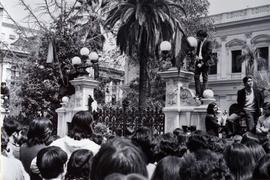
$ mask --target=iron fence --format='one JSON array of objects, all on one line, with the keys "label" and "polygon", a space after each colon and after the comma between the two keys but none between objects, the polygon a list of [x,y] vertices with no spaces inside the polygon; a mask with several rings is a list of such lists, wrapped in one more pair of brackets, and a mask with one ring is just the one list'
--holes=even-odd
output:
[{"label": "iron fence", "polygon": [[93,112],[95,123],[103,123],[113,131],[124,136],[128,135],[135,130],[140,127],[144,126],[149,128],[152,129],[153,133],[159,134],[164,133],[164,128],[165,116],[162,110],[157,108],[153,109],[140,110],[136,109],[124,109],[120,108],[112,109],[114,108],[110,108],[106,109],[99,109],[95,112]]}]

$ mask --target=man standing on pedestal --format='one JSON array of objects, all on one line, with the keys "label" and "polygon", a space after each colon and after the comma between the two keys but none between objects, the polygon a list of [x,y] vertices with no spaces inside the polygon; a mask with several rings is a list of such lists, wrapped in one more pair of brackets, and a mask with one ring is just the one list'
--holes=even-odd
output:
[{"label": "man standing on pedestal", "polygon": [[247,76],[243,78],[244,88],[238,91],[237,96],[237,102],[239,106],[241,111],[244,112],[246,120],[247,130],[250,131],[255,132],[255,128],[258,118],[261,114],[262,112],[262,108],[264,101],[263,95],[257,88],[253,87],[253,79],[251,76]]},{"label": "man standing on pedestal", "polygon": [[[195,62],[195,69],[194,76],[195,84],[196,96],[199,98],[201,98],[203,94],[203,92],[207,87],[208,79],[208,75],[209,67],[214,64],[212,57],[212,52],[211,41],[207,40],[207,32],[203,30],[199,30],[197,33],[198,44],[196,53]],[[203,82],[203,83],[201,86],[200,77],[201,73],[202,74]]]}]

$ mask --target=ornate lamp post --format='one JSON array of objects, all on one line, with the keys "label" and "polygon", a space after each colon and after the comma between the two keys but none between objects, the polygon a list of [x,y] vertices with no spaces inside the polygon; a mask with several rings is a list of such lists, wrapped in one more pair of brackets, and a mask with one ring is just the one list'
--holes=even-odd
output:
[{"label": "ornate lamp post", "polygon": [[76,56],[72,58],[72,63],[75,68],[78,75],[79,76],[88,76],[89,74],[89,71],[88,73],[87,68],[91,68],[90,70],[91,74],[89,75],[93,76],[94,76],[94,70],[98,62],[98,58],[99,58],[98,54],[96,52],[92,52],[90,53],[89,49],[85,47],[83,47],[80,51],[80,55],[82,56]]}]

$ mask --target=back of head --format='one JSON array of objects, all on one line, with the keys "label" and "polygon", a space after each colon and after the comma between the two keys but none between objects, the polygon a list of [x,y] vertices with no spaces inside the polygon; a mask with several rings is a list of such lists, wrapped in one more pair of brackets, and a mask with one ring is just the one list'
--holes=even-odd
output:
[{"label": "back of head", "polygon": [[156,149],[155,147],[156,160],[157,162],[168,155],[181,157],[187,150],[185,146],[180,146],[178,143],[178,139],[172,134],[174,133],[166,133],[161,135],[158,143]]},{"label": "back of head", "polygon": [[5,132],[6,132],[8,136],[10,136],[15,132],[19,132],[21,129],[18,123],[12,119],[11,120],[11,116],[10,118],[5,118],[4,121],[3,126],[5,130]]},{"label": "back of head", "polygon": [[262,146],[263,145],[261,145],[258,143],[253,141],[249,141],[245,143],[244,143],[251,151],[252,154],[254,158],[255,162],[258,162],[262,157],[266,155],[266,153]]},{"label": "back of head", "polygon": [[51,146],[40,150],[37,155],[37,165],[41,175],[43,179],[49,179],[56,178],[64,172],[64,166],[67,160],[67,154],[60,148],[55,146]]},{"label": "back of head", "polygon": [[222,155],[213,152],[209,150],[200,150],[195,153],[186,154],[181,161],[182,165],[181,165],[179,173],[180,175],[180,179],[191,180],[215,180],[226,179],[230,179],[231,176],[228,168],[224,159]]},{"label": "back of head", "polygon": [[81,150],[77,150],[72,153],[67,165],[66,180],[80,179],[81,180],[87,180],[90,178],[91,166],[92,162],[93,152],[90,151],[85,149],[79,149]]},{"label": "back of head", "polygon": [[261,159],[257,164],[257,165],[254,171],[253,178],[254,179],[258,179],[263,180],[270,179],[270,154],[268,154],[261,158]]},{"label": "back of head", "polygon": [[189,138],[187,142],[187,148],[192,152],[203,149],[208,149],[208,142],[209,136],[205,134],[192,134]]},{"label": "back of head", "polygon": [[72,119],[70,128],[68,132],[68,136],[76,140],[80,140],[84,138],[89,138],[92,136],[93,132],[93,126],[92,128],[93,121],[93,117],[91,113],[92,112],[86,111],[79,111],[74,115]]},{"label": "back of head", "polygon": [[181,159],[180,157],[172,156],[168,156],[159,161],[156,167],[151,179],[154,180],[168,180],[166,179],[175,180],[179,180],[180,176],[179,177],[179,172],[181,165]]},{"label": "back of head", "polygon": [[141,150],[132,144],[129,140],[120,138],[116,138],[104,144],[103,144],[98,153],[94,156],[93,161],[91,175],[91,180],[102,180],[108,175],[114,173],[128,174],[133,173],[137,173],[147,177],[146,163],[143,157]]},{"label": "back of head", "polygon": [[31,121],[29,125],[29,129],[27,135],[27,142],[28,146],[32,146],[38,144],[43,144],[43,143],[48,145],[50,142],[50,140],[53,128],[52,122],[48,119],[43,117],[44,118],[38,118]]},{"label": "back of head", "polygon": [[225,148],[224,155],[224,157],[231,172],[236,179],[247,179],[252,177],[252,174],[254,169],[255,163],[254,158],[249,148],[243,144],[239,143],[233,143]]},{"label": "back of head", "polygon": [[131,174],[125,175],[118,173],[114,173],[110,175],[109,175],[104,179],[107,180],[147,180],[147,178],[144,178],[146,177],[140,175],[140,174],[133,173]]},{"label": "back of head", "polygon": [[148,160],[148,162],[153,162],[153,154],[151,150],[152,150],[152,143],[153,139],[151,130],[149,128],[145,127],[139,127],[132,136],[131,138],[132,142],[133,143],[137,146],[140,147]]}]

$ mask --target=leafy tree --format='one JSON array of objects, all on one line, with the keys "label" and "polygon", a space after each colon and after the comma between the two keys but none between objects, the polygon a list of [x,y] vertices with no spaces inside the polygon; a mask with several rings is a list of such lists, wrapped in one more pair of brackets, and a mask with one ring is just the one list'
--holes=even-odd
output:
[{"label": "leafy tree", "polygon": [[[38,19],[34,12],[31,9],[23,0],[20,0],[22,4],[29,11],[30,15],[40,27],[40,39],[36,53],[32,53],[28,60],[28,63],[25,67],[25,75],[22,79],[22,83],[20,95],[23,99],[22,106],[22,114],[29,120],[38,116],[48,116],[55,121],[56,117],[55,109],[60,107],[59,89],[61,85],[66,85],[70,79],[66,74],[66,69],[72,69],[71,62],[71,58],[78,54],[81,47],[89,47],[92,51],[96,51],[102,49],[103,37],[100,30],[100,22],[101,20],[95,10],[97,8],[102,4],[97,4],[97,1],[76,1],[69,6],[62,0],[60,5],[57,1],[51,1],[51,4],[44,0],[44,4],[39,10],[45,9],[45,11],[51,18],[52,22],[48,25]],[[48,50],[48,46],[51,42],[54,46],[54,63],[46,63]],[[59,13],[53,13],[55,8]]]},{"label": "leafy tree", "polygon": [[109,11],[108,17],[106,21],[106,25],[110,28],[114,27],[116,24],[120,26],[117,33],[117,44],[120,48],[120,51],[125,53],[130,56],[134,57],[136,53],[138,61],[140,70],[139,71],[139,107],[145,107],[146,103],[147,87],[147,69],[148,63],[152,57],[156,57],[156,53],[157,47],[161,41],[166,40],[179,42],[178,36],[182,30],[181,26],[179,22],[176,17],[175,18],[176,13],[171,13],[171,8],[175,6],[178,11],[178,16],[183,13],[183,8],[179,5],[170,0],[129,0],[123,1],[119,0],[117,4],[114,4],[113,8]]},{"label": "leafy tree", "polygon": [[[174,0],[174,2],[182,6],[185,10],[187,16],[181,16],[177,15],[178,12],[177,7],[172,8],[171,12],[181,23],[185,33],[185,36],[195,36],[197,31],[200,29],[206,29],[210,35],[214,30],[213,23],[211,19],[207,18],[209,4],[208,0],[199,0],[201,1],[188,0],[182,1]],[[169,58],[164,58],[161,56],[153,57],[149,57],[153,60],[148,61],[147,70],[147,75],[148,79],[147,86],[147,93],[146,104],[151,107],[155,106],[159,106],[164,107],[165,101],[165,89],[166,83],[160,77],[157,73],[158,71],[162,71],[166,70],[171,67]],[[130,87],[125,89],[127,96],[127,98],[133,106],[135,102],[139,102],[136,99],[139,93],[135,87],[134,89],[134,82],[136,85],[139,81],[135,80],[128,86]]]}]

